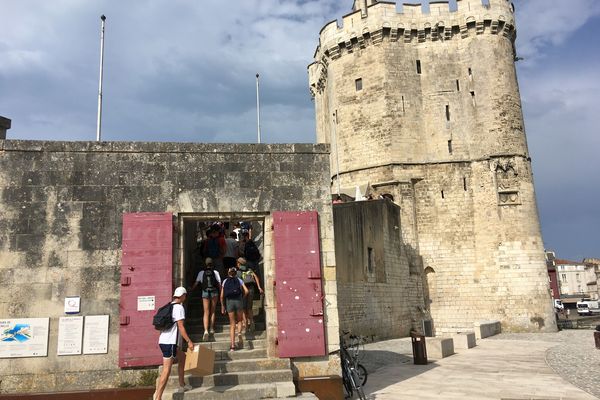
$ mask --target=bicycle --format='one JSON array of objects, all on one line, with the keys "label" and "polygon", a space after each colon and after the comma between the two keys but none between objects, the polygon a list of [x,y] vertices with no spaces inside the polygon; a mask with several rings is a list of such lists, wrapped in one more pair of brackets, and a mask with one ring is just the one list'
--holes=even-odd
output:
[{"label": "bicycle", "polygon": [[347,350],[351,357],[352,362],[355,369],[359,377],[359,381],[358,382],[360,386],[364,386],[366,384],[368,375],[366,368],[361,364],[359,363],[359,359],[360,347],[363,346],[364,351],[364,338],[354,335],[349,335],[349,343],[347,342],[344,343]]},{"label": "bicycle", "polygon": [[[362,365],[358,364],[358,348],[351,347],[353,354],[350,354],[346,345],[343,335],[340,335],[340,347],[339,351],[342,367],[342,375],[343,383],[346,394],[346,398],[351,398],[356,391],[360,400],[367,400],[361,384],[366,381],[367,371]],[[359,374],[357,366],[360,366],[360,372]]]}]

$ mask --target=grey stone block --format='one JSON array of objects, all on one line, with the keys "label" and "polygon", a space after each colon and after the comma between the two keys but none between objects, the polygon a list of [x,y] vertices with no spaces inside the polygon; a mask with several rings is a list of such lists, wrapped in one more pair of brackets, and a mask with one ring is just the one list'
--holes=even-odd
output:
[{"label": "grey stone block", "polygon": [[474,332],[466,332],[464,333],[459,333],[452,336],[454,343],[454,349],[468,349],[472,348],[476,346],[476,338]]},{"label": "grey stone block", "polygon": [[500,321],[475,321],[474,326],[475,334],[477,339],[481,339],[501,333],[501,325]]},{"label": "grey stone block", "polygon": [[429,338],[426,340],[427,350],[428,357],[434,359],[439,359],[444,358],[450,356],[454,354],[454,346],[453,339],[448,337],[436,337],[434,338]]}]

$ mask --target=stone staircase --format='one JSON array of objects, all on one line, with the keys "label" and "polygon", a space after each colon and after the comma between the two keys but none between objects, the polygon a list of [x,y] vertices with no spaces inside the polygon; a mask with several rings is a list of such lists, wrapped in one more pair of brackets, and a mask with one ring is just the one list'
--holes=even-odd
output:
[{"label": "stone staircase", "polygon": [[193,342],[210,348],[216,352],[214,374],[203,377],[186,374],[185,381],[194,388],[184,393],[174,393],[178,386],[177,365],[173,366],[167,387],[162,399],[185,400],[201,399],[206,400],[219,400],[228,399],[235,400],[296,397],[296,393],[289,359],[268,358],[266,348],[267,344],[264,319],[264,315],[261,310],[255,309],[255,333],[244,335],[243,348],[235,351],[229,351],[229,324],[226,316],[221,315],[219,305],[214,337],[209,342],[202,342],[203,327],[202,322],[201,300],[198,293],[193,293],[188,303],[188,318],[186,318],[186,326]]}]

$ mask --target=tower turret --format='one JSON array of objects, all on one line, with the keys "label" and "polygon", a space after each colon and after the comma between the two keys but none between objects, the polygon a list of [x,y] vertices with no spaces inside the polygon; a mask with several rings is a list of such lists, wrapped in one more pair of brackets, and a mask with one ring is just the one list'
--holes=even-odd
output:
[{"label": "tower turret", "polygon": [[[355,0],[352,12],[344,16],[341,24],[332,21],[321,30],[314,63],[309,66],[309,82],[316,109],[317,141],[332,144],[331,171],[339,171],[340,187],[349,188],[370,183],[379,194],[390,193],[402,208],[402,235],[415,255],[415,262],[432,271],[431,312],[439,329],[451,330],[468,328],[476,318],[498,318],[507,327],[535,329],[534,321],[546,321],[539,328],[554,329],[553,311],[550,305],[543,250],[515,67],[514,43],[516,36],[512,2],[504,0],[457,0],[457,10],[451,11],[448,1],[430,1],[427,13],[420,4],[402,4],[400,13],[395,3]],[[456,280],[465,287],[466,294],[455,295]],[[458,305],[464,310],[460,317],[451,309]],[[332,177],[334,190],[338,187],[337,174]],[[514,286],[517,276],[527,281]],[[517,300],[521,295],[534,303]]]}]

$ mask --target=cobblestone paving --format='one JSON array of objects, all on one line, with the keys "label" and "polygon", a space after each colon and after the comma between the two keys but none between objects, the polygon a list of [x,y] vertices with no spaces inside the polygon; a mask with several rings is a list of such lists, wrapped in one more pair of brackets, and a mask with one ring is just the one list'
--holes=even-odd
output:
[{"label": "cobblestone paving", "polygon": [[543,334],[528,333],[518,334],[502,334],[487,338],[493,340],[512,340],[557,342],[556,346],[548,349],[546,353],[546,360],[549,366],[559,375],[576,386],[599,398],[600,398],[600,349],[596,349],[592,330],[564,330],[557,333]]}]

